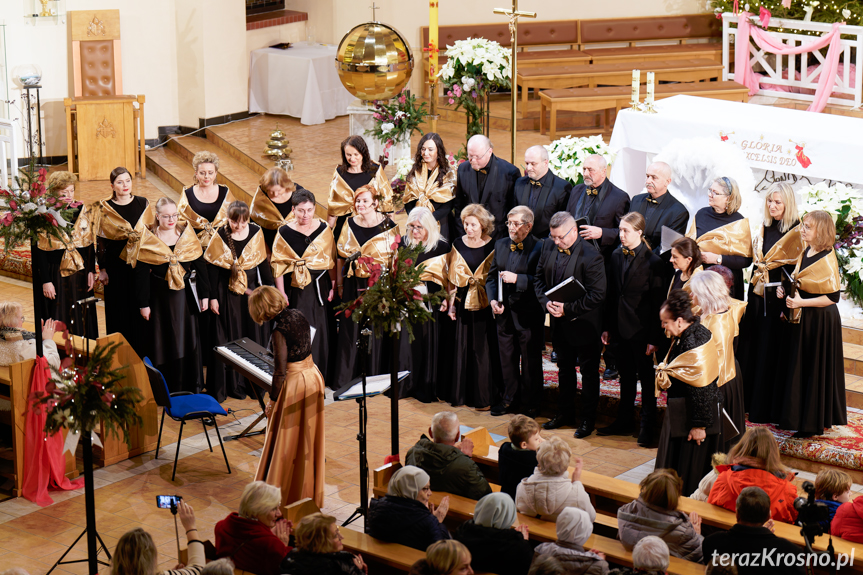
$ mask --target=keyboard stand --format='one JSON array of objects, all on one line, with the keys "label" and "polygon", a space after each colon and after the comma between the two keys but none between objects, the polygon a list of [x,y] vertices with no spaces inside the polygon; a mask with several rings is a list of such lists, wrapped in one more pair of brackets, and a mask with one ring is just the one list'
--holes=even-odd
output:
[{"label": "keyboard stand", "polygon": [[262,412],[256,420],[240,433],[236,435],[228,436],[223,437],[223,441],[237,440],[246,437],[250,437],[265,434],[267,429],[252,431],[255,426],[259,424],[261,420],[266,418],[266,408],[262,396],[257,387],[254,383],[251,388],[253,394],[261,406]]}]

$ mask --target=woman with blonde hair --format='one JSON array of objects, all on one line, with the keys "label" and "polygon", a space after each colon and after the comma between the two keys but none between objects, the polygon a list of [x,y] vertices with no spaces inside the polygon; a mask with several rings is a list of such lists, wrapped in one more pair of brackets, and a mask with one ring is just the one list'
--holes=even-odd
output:
[{"label": "woman with blonde hair", "polygon": [[[425,403],[437,401],[444,375],[449,373],[453,336],[453,322],[445,321],[448,304],[445,298],[438,309],[432,310],[434,320],[413,326],[414,341],[410,342],[408,337],[400,337],[399,370],[408,370],[412,372],[401,385],[400,397],[414,397]],[[448,289],[448,260],[451,247],[438,229],[438,223],[428,207],[416,207],[408,213],[406,232],[401,241],[403,247],[414,247],[422,243],[423,248],[413,262],[413,266],[425,266],[421,276],[423,283],[418,289],[427,293],[435,293]]]},{"label": "woman with blonde hair", "polygon": [[744,300],[743,270],[752,264],[752,243],[749,222],[739,211],[742,201],[741,193],[736,181],[727,177],[719,177],[712,182],[707,193],[709,205],[696,213],[687,235],[698,243],[705,269],[717,264],[726,266],[733,271],[735,280],[734,288],[730,295],[737,300]]},{"label": "woman with blonde hair", "polygon": [[780,317],[785,303],[776,296],[776,289],[765,285],[779,283],[784,276],[783,269],[790,275],[804,247],[800,233],[799,218],[794,191],[788,183],[778,182],[768,187],[765,198],[764,217],[760,233],[753,240],[754,265],[747,299],[749,312],[744,316],[742,327],[742,343],[738,357],[742,370],[745,404],[751,422],[762,423],[772,422],[773,408],[777,392],[776,375],[780,370],[781,349],[779,344],[788,326]]},{"label": "woman with blonde hair", "polygon": [[292,200],[293,192],[305,189],[295,182],[285,170],[279,167],[275,167],[266,171],[261,177],[250,207],[252,221],[262,228],[268,249],[272,247],[278,229],[294,219],[292,215],[294,206]]},{"label": "woman with blonde hair", "polygon": [[367,575],[368,569],[360,555],[356,555],[344,550],[343,537],[334,517],[328,516],[321,513],[314,513],[301,519],[295,530],[296,547],[288,555],[282,565],[282,572],[292,575]]},{"label": "woman with blonde hair", "polygon": [[[261,326],[255,323],[249,313],[248,299],[254,289],[263,285],[272,286],[274,282],[266,257],[266,247],[261,227],[250,222],[249,207],[243,201],[235,201],[226,209],[228,225],[220,228],[211,241],[203,256],[209,264],[209,280],[212,292],[209,308],[216,315],[214,345],[220,345],[245,337],[261,345],[265,345],[270,335],[269,325]],[[215,354],[208,366],[208,377],[207,392],[221,403],[229,396],[242,400],[252,391],[251,384],[231,368],[215,358]]]},{"label": "woman with blonde hair", "polygon": [[[35,334],[23,329],[24,318],[21,304],[17,302],[0,302],[0,366],[9,366],[24,360],[37,358]],[[60,369],[60,358],[56,344],[53,340],[55,329],[55,323],[53,319],[45,319],[42,326],[43,354],[51,366]],[[4,410],[7,411],[11,408],[11,404]]]},{"label": "woman with blonde hair", "polygon": [[37,290],[36,304],[41,308],[40,318],[53,318],[64,323],[72,334],[85,336],[94,339],[98,337],[98,323],[95,304],[88,306],[88,315],[84,317],[84,308],[75,303],[88,297],[93,289],[96,276],[93,271],[95,254],[93,243],[94,239],[92,227],[94,213],[91,207],[75,201],[74,195],[77,176],[65,170],[50,173],[46,186],[49,192],[58,193],[66,203],[78,206],[73,209],[71,221],[72,227],[70,233],[64,233],[66,239],[65,243],[47,234],[40,236],[32,251],[33,284]]},{"label": "woman with blonde hair", "polygon": [[830,214],[819,209],[804,215],[800,228],[801,237],[807,248],[799,255],[793,275],[796,293],[786,293],[781,287],[777,289],[777,296],[785,299],[786,309],[783,313],[790,323],[783,339],[781,349],[788,353],[781,385],[777,389],[772,420],[782,429],[797,431],[793,437],[806,438],[821,435],[833,425],[847,425],[841,317],[836,305],[840,298],[841,280],[837,258],[833,247],[836,235],[835,225]]},{"label": "woman with blonde hair", "polygon": [[[156,568],[159,562],[158,550],[152,536],[142,528],[138,527],[123,534],[117,542],[111,561],[110,575],[157,575]],[[187,538],[188,560],[186,566],[160,572],[158,575],[200,575],[206,562],[203,542],[199,539],[194,512],[191,506],[181,500],[178,505],[178,515]]]},{"label": "woman with blonde hair", "polygon": [[[135,295],[141,315],[146,321],[144,344],[145,353],[164,377],[171,393],[183,391],[198,393],[204,386],[201,344],[198,314],[209,306],[210,287],[207,268],[200,242],[192,226],[185,223],[178,225],[178,207],[171,198],[163,197],[155,205],[156,223],[143,232],[135,258],[130,262],[135,269],[136,289]],[[191,276],[194,272],[196,280],[193,285]]]},{"label": "woman with blonde hair", "polygon": [[426,557],[415,562],[410,569],[409,575],[474,575],[471,565],[472,559],[470,552],[461,542],[453,540],[442,540],[431,544],[426,551]]},{"label": "woman with blonde hair", "polygon": [[281,488],[281,506],[306,498],[312,498],[319,507],[323,506],[324,488],[324,381],[312,358],[310,325],[300,311],[288,308],[282,296],[273,286],[263,286],[256,289],[249,298],[248,308],[251,318],[259,324],[266,323],[273,325],[269,347],[274,355],[274,369],[270,399],[266,407],[268,417],[266,437],[255,477],[256,481],[263,481]]}]

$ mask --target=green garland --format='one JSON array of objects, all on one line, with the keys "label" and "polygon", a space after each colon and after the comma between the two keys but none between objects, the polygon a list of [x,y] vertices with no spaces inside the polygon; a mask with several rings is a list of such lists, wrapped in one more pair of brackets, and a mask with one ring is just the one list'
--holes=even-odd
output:
[{"label": "green garland", "polygon": [[[860,25],[863,21],[863,1],[859,0],[840,1],[820,0],[792,0],[790,7],[786,8],[782,5],[782,0],[738,0],[738,9],[741,11],[745,10],[758,17],[761,6],[770,11],[773,17],[785,19],[804,20],[807,14],[805,8],[812,7],[811,21],[829,23],[844,22],[850,25]],[[711,0],[710,4],[717,15],[726,12],[734,12],[734,0]],[[803,34],[821,35],[821,33],[805,31],[798,31]]]}]

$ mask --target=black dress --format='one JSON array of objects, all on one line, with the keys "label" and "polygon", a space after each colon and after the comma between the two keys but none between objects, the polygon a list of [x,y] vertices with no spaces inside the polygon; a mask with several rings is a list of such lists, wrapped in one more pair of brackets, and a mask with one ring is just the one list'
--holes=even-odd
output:
[{"label": "black dress", "polygon": [[[104,294],[106,325],[106,334],[121,333],[140,357],[147,352],[142,336],[145,331],[145,326],[135,296],[135,276],[134,269],[120,257],[127,244],[127,240],[110,240],[99,236],[97,246],[97,257],[100,268],[105,269],[108,275],[108,284],[104,286]],[[109,205],[134,228],[148,206],[147,198],[133,195],[132,201],[125,205],[118,205],[112,200],[107,201]]]},{"label": "black dress", "polygon": [[[777,297],[775,288],[765,288],[763,297],[756,295],[750,282],[747,304],[747,311],[742,322],[738,358],[742,371],[745,407],[749,415],[749,421],[756,423],[770,423],[776,398],[774,387],[778,384],[776,377],[780,369],[780,361],[782,354],[781,342],[789,324],[781,319],[781,312],[785,309],[785,302]],[[764,227],[762,253],[766,254],[785,234],[780,231],[779,222],[774,220],[772,224]],[[782,267],[768,271],[769,283],[780,282],[783,275]],[[784,266],[790,275],[793,271],[795,266],[791,264]],[[797,225],[796,221],[790,229]]]},{"label": "black dress", "polygon": [[[670,468],[675,469],[683,480],[682,493],[693,493],[704,475],[711,470],[711,457],[719,448],[720,434],[708,435],[699,446],[696,441],[688,441],[686,436],[680,437],[671,437],[670,413],[667,409],[661,432],[656,460],[655,469]],[[686,426],[689,430],[694,427],[709,427],[718,415],[719,391],[715,380],[708,385],[700,388],[689,385],[670,376],[671,385],[668,389],[668,399],[684,398],[686,405]],[[667,361],[669,363],[682,354],[704,344],[711,339],[712,333],[697,321],[687,328],[672,345]]]},{"label": "black dress", "polygon": [[[442,376],[448,373],[447,367],[452,366],[449,362],[453,349],[454,326],[445,313],[440,312],[440,304],[432,307],[432,319],[422,324],[412,325],[414,342],[409,342],[407,330],[403,325],[399,343],[399,371],[408,369],[411,373],[402,384],[399,397],[414,397],[424,403],[435,402],[438,397],[438,390],[447,383]],[[418,266],[433,258],[444,257],[450,252],[451,245],[441,238],[436,246],[428,253],[421,252],[413,265]],[[443,290],[443,286],[433,281],[424,281],[429,294]],[[406,243],[402,238],[402,247]]]},{"label": "black dress", "polygon": [[[327,299],[331,288],[331,282],[328,270],[319,270],[309,269],[313,282],[303,288],[292,286],[291,274],[284,274],[284,284],[289,303],[289,308],[300,310],[316,332],[311,345],[313,358],[326,383],[328,381],[329,344],[330,340],[329,324],[332,306]],[[282,226],[278,231],[296,253],[302,256],[306,249],[327,227],[325,222],[321,222],[318,228],[308,236],[287,226]]]},{"label": "black dress", "polygon": [[[205,260],[202,256],[192,261],[178,263],[183,267],[185,288],[181,290],[170,289],[166,276],[168,272],[169,264],[152,265],[138,260],[134,269],[136,286],[135,297],[139,308],[150,307],[150,319],[144,321],[143,347],[147,356],[164,377],[171,393],[183,391],[199,394],[204,382],[200,330],[198,322],[199,306],[197,299],[209,298],[209,285]],[[192,269],[196,272],[197,300],[192,289],[190,278]]]},{"label": "black dress", "polygon": [[[835,425],[847,425],[847,419],[841,319],[836,304],[840,298],[840,292],[826,294],[834,304],[826,307],[808,307],[802,309],[800,323],[787,325],[781,347],[785,363],[784,376],[778,381],[772,420],[782,429],[822,435],[825,429]],[[825,257],[835,257],[831,249],[822,251],[812,257],[808,257],[808,249],[804,254],[800,266],[801,271]],[[802,298],[811,299],[819,295],[797,290]]]},{"label": "black dress", "polygon": [[[93,339],[98,338],[98,321],[95,303],[89,305],[86,320],[83,306],[76,306],[73,314],[72,306],[78,301],[91,296],[92,292],[88,290],[87,281],[88,274],[94,269],[95,251],[93,245],[77,249],[84,262],[84,269],[64,278],[60,272],[61,263],[66,249],[47,251],[40,249],[34,244],[32,247],[34,290],[37,294],[36,300],[41,306],[41,318],[58,320],[64,322],[71,333],[83,337],[86,323],[86,337]],[[53,300],[42,296],[42,285],[49,282],[53,284],[56,294]],[[72,222],[76,221],[81,212],[81,207],[73,212]]]},{"label": "black dress", "polygon": [[[335,369],[330,388],[336,390],[342,387],[361,374],[361,363],[358,352],[359,326],[352,318],[345,318],[342,312],[339,316],[339,323],[335,359]],[[384,351],[389,348],[390,337],[373,335],[369,339],[369,353],[366,368],[366,375],[376,375],[389,372],[389,354]],[[347,224],[361,246],[376,236],[396,226],[392,219],[386,218],[377,226],[366,228],[357,224],[353,218],[348,218]],[[368,279],[354,276],[344,278],[342,301],[347,302],[355,300],[361,291],[367,289]],[[342,270],[342,274],[347,274],[348,268],[346,265]]]},{"label": "black dress", "polygon": [[[464,308],[469,287],[459,287],[457,291],[456,307],[455,346],[453,371],[450,394],[446,399],[454,406],[467,405],[471,407],[482,408],[494,405],[498,399],[497,387],[502,380],[496,324],[490,306],[476,311],[469,311]],[[453,256],[450,263],[452,267],[456,250],[460,254],[472,271],[476,271],[494,250],[494,240],[478,248],[471,248],[465,245],[463,237],[457,237],[453,243]],[[486,280],[484,276],[478,283],[483,290]]]},{"label": "black dress", "polygon": [[[229,289],[231,274],[230,270],[210,264],[208,267],[212,298],[218,300],[219,314],[215,324],[215,346],[221,345],[245,337],[265,347],[270,337],[270,327],[267,322],[260,326],[252,320],[249,312],[247,295],[235,293]],[[208,365],[207,393],[214,397],[217,401],[223,402],[228,396],[243,400],[250,393],[252,384],[227,365],[214,357]],[[255,268],[239,272],[247,275],[247,289],[252,290],[262,285],[273,286],[274,282],[268,261],[264,260]],[[241,255],[245,247],[260,229],[256,224],[249,223],[249,233],[245,240],[233,240],[237,258]],[[224,226],[218,232],[227,243],[227,238],[230,233],[229,226]]]},{"label": "black dress", "polygon": [[[732,214],[718,213],[712,208],[708,206],[698,211],[695,217],[696,239],[704,234],[722,226],[744,219],[743,215],[738,212]],[[728,268],[733,272],[734,284],[730,295],[735,299],[743,301],[744,293],[743,270],[752,264],[752,257],[722,255],[722,265]],[[711,264],[703,264],[704,270],[710,269]]]}]

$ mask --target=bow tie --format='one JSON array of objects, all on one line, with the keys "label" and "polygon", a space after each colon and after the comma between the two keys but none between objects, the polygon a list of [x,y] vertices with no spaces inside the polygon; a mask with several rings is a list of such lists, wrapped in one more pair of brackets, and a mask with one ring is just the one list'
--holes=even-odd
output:
[{"label": "bow tie", "polygon": [[626,256],[634,256],[635,254],[635,250],[631,250],[625,247],[622,247],[622,251],[625,257]]},{"label": "bow tie", "polygon": [[518,242],[520,243],[511,243],[510,248],[511,251],[514,251],[519,250],[519,251],[523,250],[523,242]]},{"label": "bow tie", "polygon": [[488,173],[486,169],[480,169],[475,171],[482,174],[486,174]]},{"label": "bow tie", "polygon": [[568,255],[568,256],[571,255],[570,249],[562,249],[558,248],[559,253],[562,253]]},{"label": "bow tie", "polygon": [[595,196],[598,195],[598,189],[592,188],[587,188],[586,191],[587,195],[591,196]]},{"label": "bow tie", "polygon": [[529,181],[531,186],[535,186],[540,187],[542,186],[542,183],[538,181],[531,179]]},{"label": "bow tie", "polygon": [[658,205],[659,202],[655,199],[649,196],[645,199],[647,199],[647,202],[657,205]]}]

